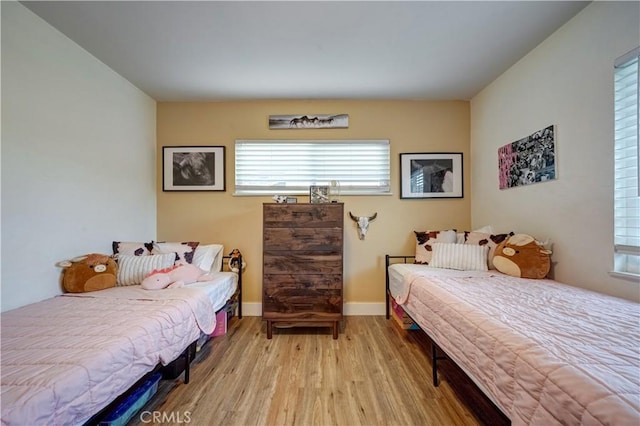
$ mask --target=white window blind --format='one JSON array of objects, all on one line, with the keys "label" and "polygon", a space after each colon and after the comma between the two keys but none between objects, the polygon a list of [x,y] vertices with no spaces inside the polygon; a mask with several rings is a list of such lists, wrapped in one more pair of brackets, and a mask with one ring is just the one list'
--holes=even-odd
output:
[{"label": "white window blind", "polygon": [[638,57],[640,53],[640,48],[629,53],[615,62],[615,147],[614,220],[615,268],[617,272],[640,274],[640,178],[638,173],[639,167],[639,120],[638,115],[639,89],[639,70]]},{"label": "white window blind", "polygon": [[339,182],[341,195],[389,194],[390,190],[390,149],[388,140],[236,140],[235,145],[235,195],[266,195],[309,194],[309,185],[328,185],[334,180]]}]

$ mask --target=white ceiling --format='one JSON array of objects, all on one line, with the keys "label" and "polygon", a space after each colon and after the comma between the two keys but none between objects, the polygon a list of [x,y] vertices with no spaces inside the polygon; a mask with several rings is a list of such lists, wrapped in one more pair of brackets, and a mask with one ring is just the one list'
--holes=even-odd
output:
[{"label": "white ceiling", "polygon": [[322,1],[318,2],[226,1],[108,1],[35,2],[23,1],[24,5],[157,101],[255,99],[395,99],[468,100],[580,11],[589,2],[567,1],[462,2],[422,1]]}]

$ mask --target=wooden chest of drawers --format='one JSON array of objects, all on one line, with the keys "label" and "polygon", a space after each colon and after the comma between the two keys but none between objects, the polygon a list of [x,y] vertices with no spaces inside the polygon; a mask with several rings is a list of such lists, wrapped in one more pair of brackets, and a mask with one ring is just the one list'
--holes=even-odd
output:
[{"label": "wooden chest of drawers", "polygon": [[301,326],[333,326],[333,339],[338,337],[339,325],[343,317],[343,217],[343,203],[312,204],[280,204],[268,203],[263,205],[263,284],[262,305],[263,319],[267,321],[267,338],[272,338],[272,325]]}]

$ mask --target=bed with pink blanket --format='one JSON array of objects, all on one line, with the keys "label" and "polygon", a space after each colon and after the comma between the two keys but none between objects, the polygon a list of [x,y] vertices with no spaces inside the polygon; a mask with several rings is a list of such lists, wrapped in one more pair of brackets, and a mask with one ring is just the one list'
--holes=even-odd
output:
[{"label": "bed with pink blanket", "polygon": [[208,293],[203,288],[187,288],[147,291],[136,285],[78,294],[66,294],[2,313],[1,320],[1,400],[2,404],[1,419],[3,425],[78,425],[86,422],[158,365],[166,365],[181,356],[199,337],[201,332],[208,334],[215,328],[215,311]]},{"label": "bed with pink blanket", "polygon": [[640,425],[640,304],[565,285],[555,281],[515,278],[496,271],[457,271],[407,263],[392,264],[388,258],[404,258],[405,262],[409,256],[387,257],[387,296],[393,297],[442,351],[459,366],[515,425],[532,424]]}]

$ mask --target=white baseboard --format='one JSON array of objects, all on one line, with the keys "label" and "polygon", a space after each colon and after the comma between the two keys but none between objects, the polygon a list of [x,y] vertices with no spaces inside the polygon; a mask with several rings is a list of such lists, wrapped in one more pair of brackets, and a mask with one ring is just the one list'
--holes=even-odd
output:
[{"label": "white baseboard", "polygon": [[243,310],[243,316],[262,316],[262,303],[246,303],[246,302],[242,304]]},{"label": "white baseboard", "polygon": [[[356,316],[385,315],[385,302],[367,303],[351,302],[349,303],[345,303],[343,307],[343,312],[345,316]],[[262,303],[248,302],[250,303],[243,303],[243,316],[262,316]]]},{"label": "white baseboard", "polygon": [[354,302],[344,303],[343,310],[343,314],[346,316],[374,316],[385,315],[385,302],[369,303]]}]

